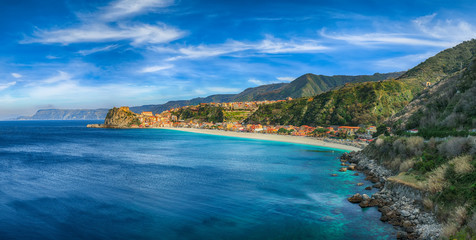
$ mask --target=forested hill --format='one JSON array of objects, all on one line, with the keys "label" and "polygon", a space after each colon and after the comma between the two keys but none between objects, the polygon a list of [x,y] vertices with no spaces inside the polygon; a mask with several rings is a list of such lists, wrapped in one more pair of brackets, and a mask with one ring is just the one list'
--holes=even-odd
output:
[{"label": "forested hill", "polygon": [[404,107],[412,99],[413,93],[405,82],[394,80],[386,80],[378,82],[370,82],[355,84],[349,84],[337,90],[331,91],[309,98],[304,98],[262,106],[245,121],[249,123],[275,124],[284,125],[308,125],[312,126],[325,125],[351,125],[368,124],[377,122],[381,122]]},{"label": "forested hill", "polygon": [[426,89],[411,102],[404,109],[389,120],[388,124],[393,126],[397,129],[408,129],[412,128],[442,130],[466,130],[476,128],[476,58],[473,58],[472,62],[466,65],[461,73],[457,75],[443,80],[433,86]]},{"label": "forested hill", "polygon": [[277,100],[284,99],[288,97],[294,98],[309,97],[325,92],[344,85],[348,83],[353,83],[373,81],[377,81],[396,78],[402,75],[405,72],[394,72],[384,74],[376,73],[372,75],[359,75],[355,76],[339,75],[329,76],[321,75],[317,75],[309,73],[301,76],[289,83],[274,91],[264,93],[256,96],[253,100]]},{"label": "forested hill", "polygon": [[245,121],[249,123],[307,125],[315,126],[320,125],[329,125],[333,124],[341,125],[376,124],[381,123],[404,108],[415,96],[424,90],[428,81],[432,86],[440,81],[459,76],[469,64],[476,55],[476,39],[462,43],[454,47],[443,51],[425,61],[395,80],[387,80],[376,82],[369,82],[348,84],[341,88],[314,96],[310,98],[303,98],[283,103],[277,103],[261,107]]}]

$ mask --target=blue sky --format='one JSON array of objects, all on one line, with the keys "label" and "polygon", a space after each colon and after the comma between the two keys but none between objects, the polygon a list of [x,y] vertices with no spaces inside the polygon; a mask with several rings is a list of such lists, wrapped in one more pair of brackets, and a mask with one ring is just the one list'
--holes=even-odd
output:
[{"label": "blue sky", "polygon": [[369,74],[406,70],[442,50],[476,37],[476,4],[472,1],[415,0],[411,1],[280,1],[242,0],[238,1],[192,0],[120,0],[108,1],[42,0],[1,0],[0,8],[0,119],[21,115],[31,115],[39,108],[109,108],[113,106],[153,104],[163,103],[169,100],[185,99],[222,93],[237,93],[246,88],[269,83],[288,82],[305,73],[332,75],[342,74],[346,75]]}]

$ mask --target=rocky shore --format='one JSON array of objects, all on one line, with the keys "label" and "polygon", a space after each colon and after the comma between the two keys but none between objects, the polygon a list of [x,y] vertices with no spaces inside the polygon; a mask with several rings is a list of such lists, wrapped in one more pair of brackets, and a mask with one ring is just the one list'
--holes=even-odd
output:
[{"label": "rocky shore", "polygon": [[351,165],[355,165],[356,169],[367,175],[366,179],[374,183],[373,187],[381,190],[371,196],[358,193],[348,198],[348,202],[358,203],[361,208],[371,207],[377,207],[382,214],[380,220],[391,224],[398,229],[397,235],[397,239],[439,239],[440,234],[442,227],[436,220],[432,212],[425,209],[423,202],[424,197],[426,197],[427,193],[398,183],[387,181],[387,178],[391,176],[392,172],[379,165],[373,160],[369,159],[360,152],[344,153],[341,157],[341,162]]}]

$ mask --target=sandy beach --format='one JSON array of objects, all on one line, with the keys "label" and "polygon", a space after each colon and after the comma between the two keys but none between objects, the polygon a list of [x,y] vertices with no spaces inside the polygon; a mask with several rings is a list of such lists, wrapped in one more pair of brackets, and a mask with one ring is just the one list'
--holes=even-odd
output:
[{"label": "sandy beach", "polygon": [[280,135],[268,134],[252,133],[244,132],[236,132],[217,130],[202,129],[190,128],[159,128],[164,129],[181,131],[197,133],[223,136],[234,137],[263,140],[284,142],[309,145],[330,148],[339,149],[349,151],[360,151],[361,149],[356,147],[347,145],[328,142],[323,141],[307,137],[293,136]]}]

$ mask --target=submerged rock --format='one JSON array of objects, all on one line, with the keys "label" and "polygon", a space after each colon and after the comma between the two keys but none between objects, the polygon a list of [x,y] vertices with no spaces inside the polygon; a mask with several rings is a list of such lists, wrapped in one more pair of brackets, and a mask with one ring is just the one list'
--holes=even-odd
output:
[{"label": "submerged rock", "polygon": [[351,163],[348,167],[349,170],[355,170],[356,166],[356,165],[352,163],[352,165]]},{"label": "submerged rock", "polygon": [[363,196],[359,193],[357,193],[352,196],[348,198],[348,201],[352,203],[359,203],[363,200]]}]

